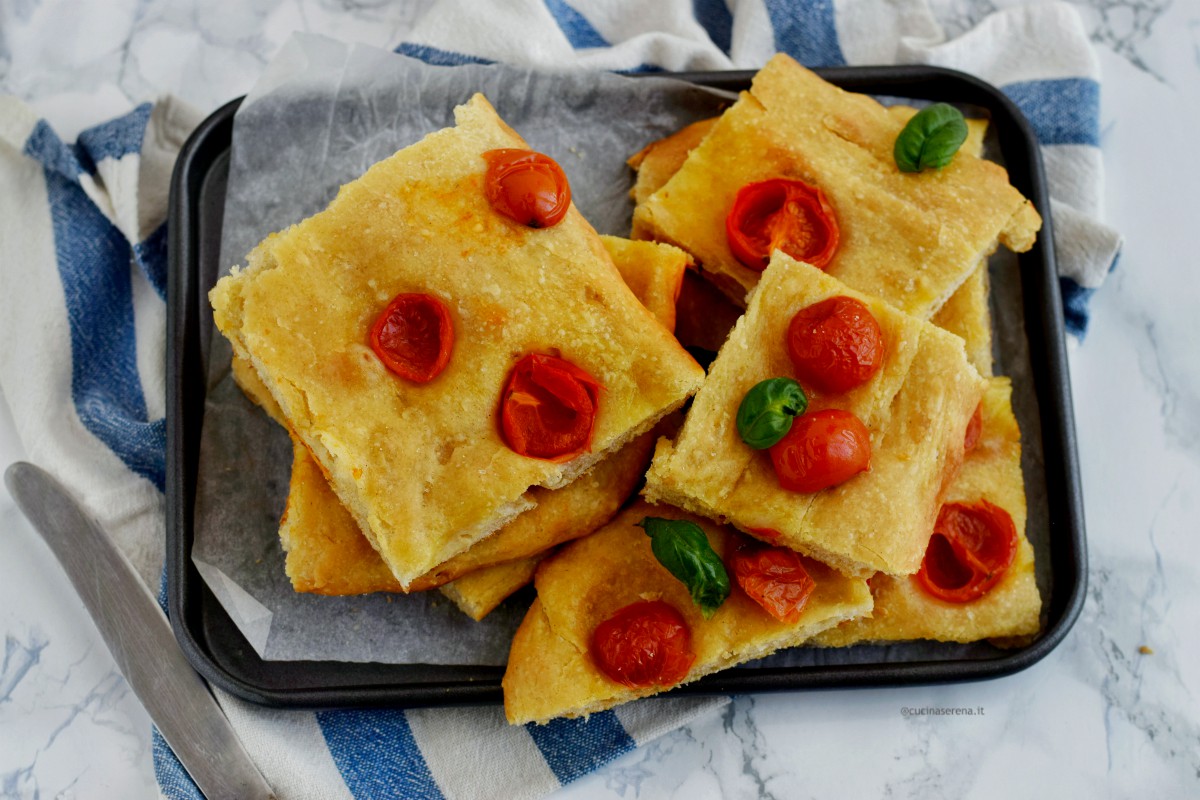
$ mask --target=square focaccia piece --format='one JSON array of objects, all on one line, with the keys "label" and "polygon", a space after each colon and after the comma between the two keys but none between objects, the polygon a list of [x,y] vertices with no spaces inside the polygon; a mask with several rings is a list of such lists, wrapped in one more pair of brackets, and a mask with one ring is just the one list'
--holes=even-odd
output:
[{"label": "square focaccia piece", "polygon": [[930,595],[914,576],[876,575],[869,581],[876,604],[871,615],[823,632],[810,643],[822,646],[845,646],[861,642],[882,642],[917,639],[928,639],[952,642],[971,642],[987,638],[1009,640],[1038,633],[1041,601],[1035,578],[1033,549],[1025,534],[1026,504],[1020,461],[1020,434],[1011,406],[1011,382],[1005,377],[991,378],[982,406],[980,439],[965,458],[960,473],[946,493],[946,502],[972,505],[984,500],[1006,511],[1012,519],[1019,539],[1013,562],[996,585],[980,598],[964,603],[949,602]]},{"label": "square focaccia piece", "polygon": [[[508,562],[538,554],[562,542],[588,534],[612,517],[630,495],[649,461],[655,435],[651,431],[632,440],[591,470],[588,474],[559,489],[534,488],[529,491],[536,504],[491,535],[414,580],[407,591],[425,590],[452,581],[460,582],[452,598],[469,615],[479,619],[520,586],[532,579],[533,563],[520,570]],[[383,591],[405,591],[334,493],[319,466],[301,442],[293,439],[294,456],[287,505],[279,530],[286,556],[285,569],[296,591],[329,595],[352,595]],[[626,283],[667,329],[673,329],[674,301],[688,257],[675,247],[647,242],[637,242],[605,236],[601,238]],[[244,393],[280,425],[287,426],[281,410],[246,359],[234,356],[231,372]],[[523,583],[515,581],[520,574],[527,575]],[[458,581],[470,572],[471,580]],[[483,575],[494,564],[495,572]]]},{"label": "square focaccia piece", "polygon": [[[595,232],[572,206],[559,224],[535,230],[498,213],[487,200],[485,151],[528,147],[479,94],[455,110],[457,126],[434,133],[376,165],[344,188],[324,211],[263,241],[248,257],[248,266],[220,280],[210,295],[217,325],[260,377],[295,433],[326,473],[333,489],[401,584],[406,585],[531,507],[530,486],[564,486],[682,403],[698,387],[704,373],[626,287]],[[590,446],[578,456],[555,460],[527,457],[512,450],[501,435],[500,399],[515,365],[534,354],[561,357],[589,375],[599,384]],[[395,297],[409,293],[432,296],[442,303],[455,333],[453,349],[443,371],[427,383],[412,382],[390,371],[371,348],[369,330]]]},{"label": "square focaccia piece", "polygon": [[727,563],[729,554],[747,539],[736,531],[671,508],[640,503],[631,506],[594,534],[572,543],[542,563],[534,577],[538,596],[514,637],[503,682],[506,717],[514,724],[594,713],[637,698],[656,694],[674,686],[627,686],[606,676],[593,660],[589,644],[598,625],[629,605],[644,601],[664,601],[679,613],[688,631],[694,661],[678,685],[800,643],[820,631],[870,611],[870,592],[864,580],[850,578],[816,561],[800,559],[814,586],[796,621],[783,622],[768,614],[731,579],[731,594],[709,619],[705,619],[684,585],[655,559],[647,533],[637,524],[647,517],[688,520],[700,526],[714,552]]},{"label": "square focaccia piece", "polygon": [[738,261],[727,241],[726,220],[742,187],[773,179],[799,180],[824,192],[841,236],[826,270],[851,287],[880,298],[913,315],[927,320],[999,241],[1019,252],[1031,247],[1041,219],[1030,203],[1010,185],[1004,168],[961,151],[945,168],[911,175],[898,171],[892,149],[904,122],[868,96],[842,91],[782,54],[770,59],[735,105],[726,111],[665,185],[635,209],[634,228],[637,235],[675,244],[690,252],[718,285],[740,304],[762,274]]},{"label": "square focaccia piece", "polygon": [[[961,465],[966,427],[985,389],[985,381],[967,361],[960,338],[850,288],[811,266],[796,261],[777,251],[752,296],[747,310],[720,351],[676,441],[660,439],[643,494],[650,501],[678,506],[787,546],[851,574],[866,577],[876,571],[908,575],[918,569],[936,517],[939,495]],[[798,493],[782,489],[767,451],[753,450],[741,440],[736,424],[737,410],[748,391],[763,380],[795,375],[786,344],[788,325],[798,311],[835,295],[861,300],[881,328],[884,355],[878,372],[862,385],[839,394],[817,394],[808,387],[809,413],[829,408],[853,412],[870,432],[870,468],[837,485],[814,493]]]}]

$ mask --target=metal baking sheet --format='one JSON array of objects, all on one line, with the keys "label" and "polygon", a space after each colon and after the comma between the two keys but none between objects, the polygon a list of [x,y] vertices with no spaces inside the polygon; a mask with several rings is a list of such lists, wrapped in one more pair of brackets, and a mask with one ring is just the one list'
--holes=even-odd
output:
[{"label": "metal baking sheet", "polygon": [[[960,73],[929,67],[823,69],[822,76],[847,89],[882,96],[951,102],[985,111],[992,120],[988,153],[1006,165],[1014,185],[1035,203],[1047,222],[1038,243],[1029,253],[997,255],[991,263],[998,373],[1013,376],[1015,410],[1022,425],[1027,488],[1030,498],[1028,531],[1038,557],[1038,578],[1044,601],[1043,633],[1021,649],[1003,650],[986,643],[960,645],[924,643],[856,647],[837,651],[797,648],[747,666],[723,672],[678,689],[675,693],[715,693],[956,681],[998,677],[1034,664],[1060,642],[1081,610],[1086,582],[1085,543],[1058,283],[1054,264],[1044,176],[1034,136],[1019,112],[997,89]],[[503,667],[441,664],[392,664],[335,660],[262,660],[209,589],[192,562],[201,427],[203,423],[212,320],[206,293],[222,271],[222,230],[234,116],[238,100],[216,111],[191,137],[177,163],[171,196],[168,369],[168,584],[172,622],[183,649],[197,669],[216,685],[251,701],[280,706],[434,705],[499,701]],[[748,88],[752,72],[675,74],[679,80],[727,91]],[[526,592],[509,600],[517,609],[531,597]]]}]

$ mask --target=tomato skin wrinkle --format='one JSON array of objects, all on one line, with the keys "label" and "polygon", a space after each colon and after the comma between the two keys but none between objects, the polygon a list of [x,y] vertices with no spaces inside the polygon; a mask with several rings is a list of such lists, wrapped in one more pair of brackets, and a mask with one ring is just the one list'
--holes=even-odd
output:
[{"label": "tomato skin wrinkle", "polygon": [[696,658],[691,646],[691,632],[681,613],[664,600],[636,602],[620,609],[596,627],[590,640],[590,653],[598,669],[611,680],[631,688],[668,687],[678,684],[686,677]]},{"label": "tomato skin wrinkle", "polygon": [[827,409],[798,417],[788,434],[768,450],[780,485],[786,490],[801,493],[812,493],[843,483],[859,473],[869,469],[871,449],[869,432],[863,423],[851,412],[834,409]]},{"label": "tomato skin wrinkle", "polygon": [[543,154],[528,150],[506,148],[486,151],[483,155],[488,164],[485,179],[485,194],[493,209],[520,224],[533,228],[553,227],[565,217],[571,202],[571,191],[565,174],[557,162]]},{"label": "tomato skin wrinkle", "polygon": [[792,257],[823,269],[832,261],[840,241],[840,232],[834,211],[821,189],[799,180],[777,178],[746,185],[739,190],[726,220],[727,242],[735,258],[750,270],[762,271],[777,248]]},{"label": "tomato skin wrinkle", "polygon": [[543,354],[529,354],[513,368],[501,397],[501,434],[508,447],[520,455],[548,460],[566,460],[590,448],[601,386],[591,375],[565,359]]},{"label": "tomato skin wrinkle", "polygon": [[942,506],[922,564],[914,580],[930,595],[949,603],[966,603],[984,596],[999,582],[1014,560],[1018,542],[1015,524],[1007,511],[984,500],[975,504],[949,503]]},{"label": "tomato skin wrinkle", "polygon": [[787,349],[798,378],[805,384],[827,393],[842,393],[863,385],[878,373],[883,363],[884,347],[881,329],[868,308],[859,300],[846,296],[834,296],[799,310],[790,321],[786,336]]},{"label": "tomato skin wrinkle", "polygon": [[771,616],[779,621],[793,623],[798,622],[815,585],[798,555],[790,549],[753,542],[748,542],[739,546],[730,556],[730,565],[736,581],[749,598]]},{"label": "tomato skin wrinkle", "polygon": [[404,293],[396,296],[376,319],[368,333],[372,349],[388,369],[403,378],[418,383],[426,383],[437,377],[448,364],[454,345],[454,330],[449,310],[443,301],[433,295],[418,293]]}]

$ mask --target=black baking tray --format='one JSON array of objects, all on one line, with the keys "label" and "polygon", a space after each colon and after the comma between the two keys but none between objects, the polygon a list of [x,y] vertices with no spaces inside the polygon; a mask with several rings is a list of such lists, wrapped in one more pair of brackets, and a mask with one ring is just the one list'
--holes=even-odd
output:
[{"label": "black baking tray", "polygon": [[[172,179],[169,214],[166,515],[168,596],[171,623],[183,651],[197,670],[216,686],[251,702],[282,707],[422,706],[500,702],[502,667],[353,663],[330,661],[265,661],[259,658],[202,580],[191,559],[196,482],[212,317],[206,294],[220,273],[219,255],[234,114],[240,98],[217,110],[197,128],[180,153]],[[1039,661],[1061,642],[1082,610],[1086,587],[1086,543],[1059,285],[1052,247],[1052,227],[1044,171],[1034,133],[1017,108],[997,89],[968,75],[938,67],[855,67],[817,70],[824,78],[846,89],[872,95],[947,102],[984,109],[990,116],[993,141],[1015,187],[1033,201],[1045,220],[1040,237],[1030,252],[1015,257],[1048,492],[1043,519],[1030,515],[1029,526],[1044,526],[1050,569],[1042,562],[1043,630],[1035,639],[1018,649],[976,648],[968,658],[890,661],[885,648],[874,648],[871,663],[734,668],[677,689],[672,694],[702,694],[893,685],[979,680],[1012,674]],[[732,92],[748,88],[753,72],[680,73],[673,77]]]}]

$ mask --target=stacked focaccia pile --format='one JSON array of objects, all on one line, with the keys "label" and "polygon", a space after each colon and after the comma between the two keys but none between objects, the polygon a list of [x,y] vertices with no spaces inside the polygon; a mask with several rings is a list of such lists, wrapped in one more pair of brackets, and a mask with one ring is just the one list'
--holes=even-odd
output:
[{"label": "stacked focaccia pile", "polygon": [[[978,158],[983,129],[937,107],[918,113],[839,90],[779,55],[725,114],[650,145],[635,156],[633,241],[598,237],[571,205],[565,178],[555,162],[528,149],[479,96],[455,111],[458,124],[397,153],[342,189],[326,211],[264,241],[211,295],[218,327],[233,342],[238,383],[292,433],[295,449],[289,500],[280,534],[295,589],[334,595],[439,588],[477,620],[532,577],[538,594],[514,640],[504,685],[507,716],[514,723],[591,713],[790,646],[924,638],[959,641],[1036,634],[1040,607],[1025,528],[1020,446],[1006,379],[993,378],[985,258],[1001,242],[1018,251],[1031,246],[1041,220],[999,167]],[[720,352],[705,375],[681,345]],[[665,418],[695,394],[681,427]],[[620,509],[645,474],[644,499]]]},{"label": "stacked focaccia pile", "polygon": [[[426,589],[474,574],[475,583],[457,593],[477,612],[532,566],[514,564],[591,530],[614,515],[643,472],[654,425],[696,391],[704,372],[628,288],[603,242],[556,187],[568,190],[556,164],[537,159],[480,95],[456,110],[457,126],[435,133],[378,164],[342,190],[325,211],[265,240],[249,255],[249,266],[219,281],[211,294],[216,324],[233,344],[240,383],[287,426],[296,444],[289,502],[281,528],[289,575],[298,590],[333,594]],[[640,269],[646,297],[674,296],[687,257],[669,247],[613,243],[623,260]],[[506,572],[482,578],[478,569],[501,564]]]}]

